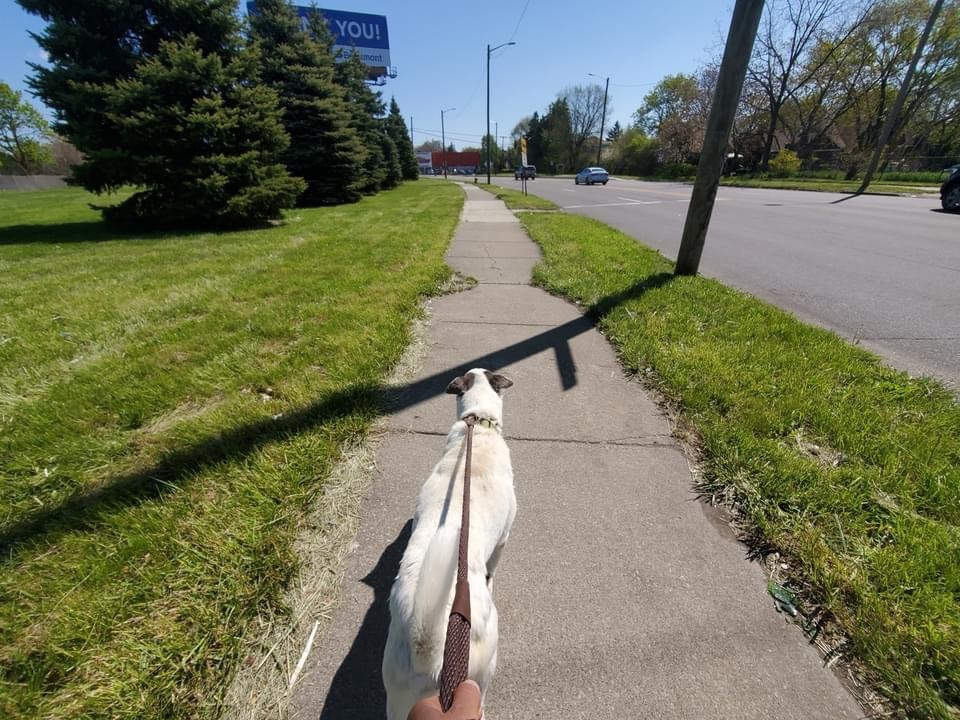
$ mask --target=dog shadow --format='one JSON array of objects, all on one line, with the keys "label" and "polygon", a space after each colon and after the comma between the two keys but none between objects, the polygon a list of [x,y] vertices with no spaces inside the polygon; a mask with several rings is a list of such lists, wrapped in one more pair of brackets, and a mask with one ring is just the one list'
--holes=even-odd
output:
[{"label": "dog shadow", "polygon": [[412,520],[408,520],[396,538],[385,549],[374,568],[361,580],[374,590],[374,599],[366,614],[348,653],[333,678],[318,720],[382,720],[386,714],[386,695],[381,676],[381,664],[389,627],[389,595],[412,531]]}]

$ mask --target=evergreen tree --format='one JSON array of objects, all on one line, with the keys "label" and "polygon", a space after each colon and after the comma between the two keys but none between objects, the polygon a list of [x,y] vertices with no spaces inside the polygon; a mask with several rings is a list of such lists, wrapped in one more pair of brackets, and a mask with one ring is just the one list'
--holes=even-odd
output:
[{"label": "evergreen tree", "polygon": [[387,131],[385,123],[382,123],[383,129],[380,140],[385,164],[385,176],[382,185],[382,189],[388,189],[396,187],[401,183],[403,176],[399,153],[396,145]]},{"label": "evergreen tree", "polygon": [[623,134],[623,130],[619,122],[617,120],[607,133],[607,141],[611,143],[615,143]]},{"label": "evergreen tree", "polygon": [[282,158],[290,173],[306,180],[307,190],[300,200],[305,204],[352,201],[359,199],[363,164],[366,152],[356,131],[350,125],[350,112],[341,87],[334,82],[334,61],[332,53],[332,39],[324,21],[316,11],[309,20],[310,33],[304,30],[294,9],[286,0],[258,0],[256,14],[250,16],[250,37],[260,45],[261,82],[277,91],[283,112],[282,122],[292,141]]},{"label": "evergreen tree", "polygon": [[[105,219],[122,225],[173,226],[235,226],[278,217],[282,208],[293,206],[306,185],[300,178],[291,178],[277,159],[290,142],[282,127],[275,92],[256,81],[257,53],[245,51],[225,66],[218,53],[203,53],[191,37],[182,41],[162,43],[156,56],[139,64],[132,78],[115,82],[106,94],[107,116],[115,127],[117,152],[113,182],[131,183],[145,188],[119,205],[104,210]],[[75,169],[76,178],[87,187],[99,183],[102,175],[93,176],[86,164]]]},{"label": "evergreen tree", "polygon": [[382,136],[384,131],[380,119],[384,112],[384,106],[379,93],[372,90],[366,83],[367,70],[357,53],[352,53],[348,59],[336,65],[335,80],[343,88],[348,104],[352,110],[350,125],[357,131],[367,152],[360,187],[362,192],[372,194],[384,187],[388,172]]},{"label": "evergreen tree", "polygon": [[280,124],[275,93],[257,85],[255,57],[240,46],[234,0],[158,0],[130,3],[107,0],[18,0],[25,9],[46,19],[49,25],[35,38],[49,56],[49,67],[33,66],[32,88],[57,114],[56,132],[70,140],[86,157],[74,170],[73,181],[98,194],[132,184],[146,189],[106,212],[108,219],[159,225],[248,223],[278,216],[281,208],[290,206],[304,186],[274,161],[289,141]]},{"label": "evergreen tree", "polygon": [[552,172],[560,172],[575,169],[576,159],[574,155],[574,145],[572,141],[571,132],[569,107],[565,98],[560,97],[551,104],[546,114],[539,123],[542,131],[542,147],[546,168]]},{"label": "evergreen tree", "polygon": [[546,160],[544,152],[544,130],[543,125],[538,113],[534,112],[529,122],[527,133],[527,156],[528,164],[536,166],[540,168],[541,172],[546,171]]},{"label": "evergreen tree", "polygon": [[419,176],[419,170],[415,152],[412,143],[395,98],[391,98],[389,114],[386,120],[387,131],[397,148],[403,179],[408,180],[417,180]]}]

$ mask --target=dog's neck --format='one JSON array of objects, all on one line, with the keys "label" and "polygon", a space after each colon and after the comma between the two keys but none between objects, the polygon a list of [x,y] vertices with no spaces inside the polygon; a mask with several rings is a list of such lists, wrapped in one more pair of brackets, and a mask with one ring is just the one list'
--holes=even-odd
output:
[{"label": "dog's neck", "polygon": [[458,398],[458,416],[461,420],[470,415],[475,416],[478,425],[490,427],[500,432],[502,431],[502,400],[499,395],[489,388],[475,388],[469,392],[462,395]]},{"label": "dog's neck", "polygon": [[493,430],[499,434],[502,434],[502,423],[497,418],[491,417],[485,417],[475,412],[468,412],[461,416],[461,420],[465,420],[468,417],[473,416],[475,419],[475,425],[487,428]]}]

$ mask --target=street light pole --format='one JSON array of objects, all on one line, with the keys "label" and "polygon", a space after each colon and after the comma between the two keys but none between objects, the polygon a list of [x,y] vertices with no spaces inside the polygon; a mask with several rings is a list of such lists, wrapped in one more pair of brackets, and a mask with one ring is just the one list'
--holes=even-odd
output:
[{"label": "street light pole", "polygon": [[456,108],[441,109],[441,120],[443,156],[443,168],[444,178],[447,179],[447,147],[445,141],[444,113],[455,110]]},{"label": "street light pole", "polygon": [[[597,157],[597,165],[599,166],[601,162],[601,156],[603,140],[603,136],[605,121],[605,115],[607,107],[607,103],[609,83],[609,77],[605,77],[605,83],[604,98],[602,112],[601,126],[599,139]],[[590,73],[588,75],[599,78],[600,76]]]},{"label": "street light pole", "polygon": [[487,83],[486,112],[486,135],[485,139],[486,143],[487,185],[491,184],[491,171],[490,164],[491,160],[490,137],[489,127],[490,123],[490,57],[492,52],[502,47],[517,44],[513,40],[491,48],[487,43],[486,68]]}]

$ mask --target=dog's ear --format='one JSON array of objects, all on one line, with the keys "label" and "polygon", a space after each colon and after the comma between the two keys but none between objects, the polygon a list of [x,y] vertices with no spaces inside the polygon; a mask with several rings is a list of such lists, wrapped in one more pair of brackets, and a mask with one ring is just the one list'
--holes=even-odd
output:
[{"label": "dog's ear", "polygon": [[446,389],[446,393],[449,394],[462,395],[466,390],[465,381],[465,377],[455,377],[448,385]]},{"label": "dog's ear", "polygon": [[493,389],[499,393],[503,390],[510,387],[514,384],[512,380],[503,375],[487,372],[486,375],[489,383]]}]

